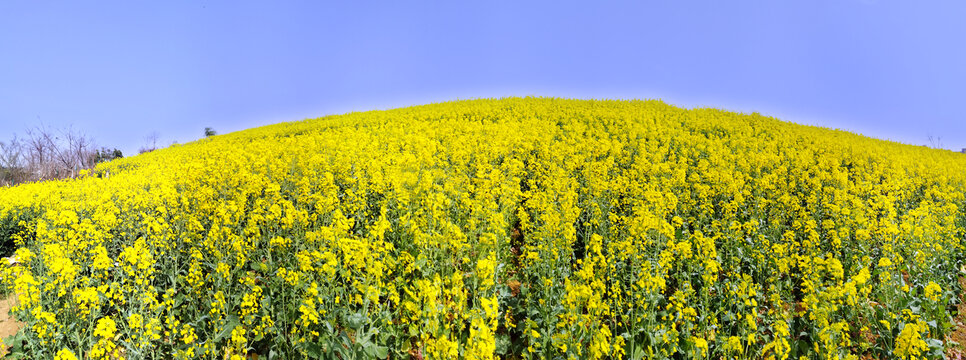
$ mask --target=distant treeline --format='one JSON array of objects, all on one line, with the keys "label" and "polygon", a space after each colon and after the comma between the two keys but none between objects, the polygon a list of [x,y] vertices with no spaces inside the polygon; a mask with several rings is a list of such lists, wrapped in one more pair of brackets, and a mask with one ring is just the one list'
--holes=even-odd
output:
[{"label": "distant treeline", "polygon": [[15,137],[8,141],[0,141],[0,186],[8,186],[28,182],[75,177],[81,170],[93,168],[98,163],[124,157],[120,150],[98,146],[92,138],[71,128],[58,129],[40,126],[26,130],[26,137]]}]

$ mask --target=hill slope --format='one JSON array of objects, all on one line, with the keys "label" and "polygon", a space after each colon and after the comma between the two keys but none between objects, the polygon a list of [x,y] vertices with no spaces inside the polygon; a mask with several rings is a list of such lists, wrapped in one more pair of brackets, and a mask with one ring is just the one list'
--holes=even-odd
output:
[{"label": "hill slope", "polygon": [[684,110],[656,101],[589,101],[537,98],[463,101],[343,115],[244,130],[105,164],[81,179],[0,189],[0,236],[15,242],[22,266],[3,268],[6,285],[21,297],[16,315],[28,324],[20,338],[33,358],[63,352],[91,358],[117,352],[128,358],[218,358],[248,354],[321,357],[436,358],[612,358],[793,358],[934,356],[943,353],[951,326],[949,308],[961,290],[956,282],[963,260],[965,155],[875,140],[852,134],[711,109]]}]

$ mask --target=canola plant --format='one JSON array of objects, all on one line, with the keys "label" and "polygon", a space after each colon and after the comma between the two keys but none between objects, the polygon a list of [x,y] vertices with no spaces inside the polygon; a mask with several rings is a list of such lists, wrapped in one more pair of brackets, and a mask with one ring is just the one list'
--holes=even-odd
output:
[{"label": "canola plant", "polygon": [[12,340],[14,355],[38,359],[239,359],[262,358],[497,359],[789,359],[940,358],[949,350],[964,255],[966,155],[872,139],[846,132],[792,124],[768,117],[709,109],[684,110],[658,101],[593,101],[544,98],[510,98],[451,102],[383,111],[362,112],[249,129],[106,163],[74,180],[42,182],[0,189],[0,239],[14,244],[19,264],[2,267],[3,286],[20,300],[12,313],[27,324]]}]

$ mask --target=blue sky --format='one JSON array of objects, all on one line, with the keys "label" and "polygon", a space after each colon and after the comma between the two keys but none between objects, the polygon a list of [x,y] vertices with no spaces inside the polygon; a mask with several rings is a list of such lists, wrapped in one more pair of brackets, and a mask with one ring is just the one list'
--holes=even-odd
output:
[{"label": "blue sky", "polygon": [[72,126],[96,138],[100,145],[119,148],[129,155],[145,144],[145,136],[157,132],[161,144],[199,139],[207,125],[223,133],[267,124],[359,110],[382,109],[464,98],[537,95],[583,98],[658,98],[684,107],[709,106],[745,112],[755,111],[800,123],[820,125],[913,144],[926,144],[928,135],[941,137],[946,148],[966,148],[966,1],[811,0],[791,1],[540,1],[440,1],[412,3],[403,1],[276,2],[264,1],[86,2],[10,0],[0,3],[0,140],[42,123],[54,127]]}]

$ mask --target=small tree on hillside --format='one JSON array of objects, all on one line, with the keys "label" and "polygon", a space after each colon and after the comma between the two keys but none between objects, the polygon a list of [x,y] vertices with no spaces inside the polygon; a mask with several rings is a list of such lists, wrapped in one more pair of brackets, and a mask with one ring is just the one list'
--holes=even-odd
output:
[{"label": "small tree on hillside", "polygon": [[112,161],[111,160],[123,158],[122,152],[116,148],[112,150],[107,148],[102,148],[94,152],[92,161],[94,165],[102,162]]},{"label": "small tree on hillside", "polygon": [[204,135],[206,138],[209,137],[216,135],[217,135],[216,131],[211,127],[206,127],[204,130]]}]

